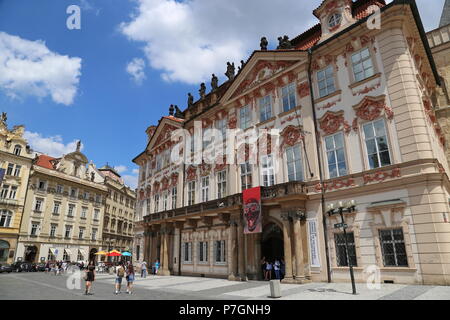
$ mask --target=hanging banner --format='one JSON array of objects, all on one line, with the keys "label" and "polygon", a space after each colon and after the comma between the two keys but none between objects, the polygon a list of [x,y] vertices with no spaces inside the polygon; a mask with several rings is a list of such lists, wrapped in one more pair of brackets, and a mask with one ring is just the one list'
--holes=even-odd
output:
[{"label": "hanging banner", "polygon": [[5,175],[6,170],[5,169],[1,169],[0,167],[0,184],[2,183]]},{"label": "hanging banner", "polygon": [[262,233],[262,221],[261,198],[261,187],[254,187],[256,188],[248,189],[243,191],[243,204],[244,212],[243,212],[245,224],[244,230],[244,234]]}]

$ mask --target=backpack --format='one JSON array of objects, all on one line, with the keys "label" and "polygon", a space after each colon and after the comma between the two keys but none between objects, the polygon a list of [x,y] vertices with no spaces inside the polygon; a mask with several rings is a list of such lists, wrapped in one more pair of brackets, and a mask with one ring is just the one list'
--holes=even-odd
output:
[{"label": "backpack", "polygon": [[123,267],[119,267],[117,274],[119,277],[123,278],[125,274],[125,271]]}]

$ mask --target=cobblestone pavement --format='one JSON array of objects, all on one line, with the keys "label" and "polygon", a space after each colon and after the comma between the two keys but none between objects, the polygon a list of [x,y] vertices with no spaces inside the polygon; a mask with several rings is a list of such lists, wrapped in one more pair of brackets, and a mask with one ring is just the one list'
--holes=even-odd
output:
[{"label": "cobblestone pavement", "polygon": [[[188,277],[169,277],[149,276],[144,279],[137,276],[133,290],[133,294],[129,295],[124,292],[126,288],[123,285],[122,294],[114,295],[114,276],[106,275],[97,275],[92,291],[95,295],[89,296],[84,295],[84,281],[77,277],[73,283],[68,275],[57,276],[43,273],[12,273],[10,274],[0,274],[0,299],[4,300],[27,299],[50,300],[187,300],[271,300],[269,283],[253,281],[247,282],[231,282],[226,280]],[[357,295],[351,295],[351,283],[310,283],[302,285],[281,284],[282,296],[280,300],[417,300],[450,300],[450,286],[445,287],[433,286],[412,286],[393,284],[382,284],[380,290],[369,290],[365,284],[357,284]],[[80,285],[77,290],[76,284]]]}]

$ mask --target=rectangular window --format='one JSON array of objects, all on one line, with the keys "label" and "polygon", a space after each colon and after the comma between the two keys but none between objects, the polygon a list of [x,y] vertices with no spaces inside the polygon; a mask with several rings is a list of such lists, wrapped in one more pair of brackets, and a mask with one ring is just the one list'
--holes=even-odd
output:
[{"label": "rectangular window", "polygon": [[73,188],[71,188],[70,196],[74,198],[75,198],[77,194],[77,190]]},{"label": "rectangular window", "polygon": [[12,218],[12,214],[10,211],[6,210],[0,210],[0,227],[4,227],[6,228],[10,227],[11,222]]},{"label": "rectangular window", "polygon": [[260,99],[259,101],[260,111],[260,122],[263,122],[271,118],[272,116],[271,96],[272,95],[269,95],[265,97]]},{"label": "rectangular window", "polygon": [[79,239],[83,239],[84,235],[84,233],[85,229],[81,227],[79,229]]},{"label": "rectangular window", "polygon": [[91,240],[95,241],[97,238],[97,231],[99,231],[95,228],[93,228],[92,231],[92,236]]},{"label": "rectangular window", "polygon": [[177,187],[173,187],[171,191],[171,199],[172,209],[176,209],[177,205]]},{"label": "rectangular window", "polygon": [[218,194],[217,198],[219,199],[223,198],[227,196],[227,171],[225,170],[217,173],[217,186]]},{"label": "rectangular window", "polygon": [[300,145],[295,145],[297,146],[293,146],[286,149],[286,156],[288,173],[288,177],[289,181],[303,181],[304,178],[303,175],[302,154],[301,153]]},{"label": "rectangular window", "polygon": [[45,191],[46,183],[45,181],[39,181],[38,189],[43,191],[44,189]]},{"label": "rectangular window", "polygon": [[160,197],[159,194],[155,194],[154,199],[154,213],[155,213],[159,212],[159,201]]},{"label": "rectangular window", "polygon": [[20,165],[16,165],[14,173],[14,176],[19,177],[20,175],[21,166]]},{"label": "rectangular window", "polygon": [[195,181],[190,181],[188,184],[188,205],[194,205],[195,203]]},{"label": "rectangular window", "polygon": [[208,243],[206,242],[199,242],[199,262],[204,262],[202,263],[208,262]]},{"label": "rectangular window", "polygon": [[209,177],[202,177],[202,202],[205,202],[209,201]]},{"label": "rectangular window", "polygon": [[356,82],[361,81],[374,75],[374,70],[372,62],[370,55],[369,49],[366,48],[354,54],[351,56],[354,76]]},{"label": "rectangular window", "polygon": [[75,205],[73,204],[69,204],[68,207],[68,217],[74,217],[75,211]]},{"label": "rectangular window", "polygon": [[272,153],[271,155],[265,155],[261,157],[261,173],[263,185],[264,187],[272,186],[275,184],[274,165],[273,161],[274,161]]},{"label": "rectangular window", "polygon": [[163,197],[163,211],[167,211],[168,209],[168,192],[164,192]]},{"label": "rectangular window", "polygon": [[345,155],[344,140],[343,135],[341,132],[334,135],[329,136],[325,137],[325,143],[328,166],[329,177],[333,178],[347,175],[347,172]]},{"label": "rectangular window", "polygon": [[37,222],[32,222],[31,229],[31,235],[36,236],[38,232],[39,227],[39,223]]},{"label": "rectangular window", "polygon": [[2,189],[0,193],[0,198],[5,199],[7,198],[8,193],[9,189],[9,185],[5,185],[5,183],[2,187]]},{"label": "rectangular window", "polygon": [[379,119],[379,120],[367,123],[363,125],[364,134],[368,157],[370,169],[373,169],[385,166],[391,165],[391,161],[390,156],[386,132],[385,123],[383,119]]},{"label": "rectangular window", "polygon": [[59,214],[60,210],[61,202],[59,202],[55,201],[54,204],[53,210],[53,214]]},{"label": "rectangular window", "polygon": [[87,217],[87,213],[88,209],[87,207],[82,207],[81,214],[81,218],[85,218]]},{"label": "rectangular window", "polygon": [[241,181],[242,191],[248,189],[252,188],[252,172],[251,165],[248,161],[244,164],[242,164],[240,165],[241,169]]},{"label": "rectangular window", "polygon": [[222,140],[224,140],[226,139],[227,129],[227,119],[225,118],[223,119],[217,120],[216,125],[217,130],[221,133],[222,137]]},{"label": "rectangular window", "polygon": [[218,263],[225,263],[226,261],[226,248],[225,244],[226,244],[225,240],[221,240],[219,241],[215,241],[215,262]]},{"label": "rectangular window", "polygon": [[324,97],[336,91],[335,88],[333,70],[333,66],[329,66],[324,69],[320,71],[317,72],[317,76],[319,92],[319,97]]},{"label": "rectangular window", "polygon": [[11,175],[9,176],[13,175],[14,166],[15,165],[10,163],[7,168],[6,176],[7,175]]},{"label": "rectangular window", "polygon": [[50,233],[50,237],[55,237],[56,235],[57,226],[56,224],[52,224],[51,227]]},{"label": "rectangular window", "polygon": [[36,198],[34,211],[39,212],[43,211],[42,210],[43,199],[39,198]]},{"label": "rectangular window", "polygon": [[9,198],[10,199],[15,199],[16,197],[16,195],[18,187],[16,186],[12,186],[10,191]]},{"label": "rectangular window", "polygon": [[185,263],[189,263],[192,262],[192,242],[187,242],[183,243],[183,252],[182,250],[183,256],[183,260]]},{"label": "rectangular window", "polygon": [[65,238],[70,238],[71,234],[72,226],[68,225],[66,225],[65,230]]},{"label": "rectangular window", "polygon": [[[348,263],[347,252],[345,242],[345,238],[343,233],[338,233],[340,234],[335,234],[335,239],[337,266],[340,267],[349,267]],[[355,251],[354,233],[347,233],[347,241],[349,249],[349,257],[353,267],[357,267],[356,249]]]},{"label": "rectangular window", "polygon": [[99,220],[100,210],[98,209],[94,209],[94,220],[98,221]]},{"label": "rectangular window", "polygon": [[251,109],[250,105],[249,105],[242,107],[240,110],[240,127],[243,131],[251,126]]},{"label": "rectangular window", "polygon": [[384,264],[385,267],[408,267],[407,255],[404,240],[403,230],[400,228],[396,229],[380,230],[380,239],[381,245]]},{"label": "rectangular window", "polygon": [[56,189],[56,193],[58,194],[62,194],[63,193],[63,189],[64,189],[62,185],[57,185]]},{"label": "rectangular window", "polygon": [[283,111],[286,112],[296,107],[296,90],[295,83],[292,83],[282,88],[281,91],[282,95]]}]

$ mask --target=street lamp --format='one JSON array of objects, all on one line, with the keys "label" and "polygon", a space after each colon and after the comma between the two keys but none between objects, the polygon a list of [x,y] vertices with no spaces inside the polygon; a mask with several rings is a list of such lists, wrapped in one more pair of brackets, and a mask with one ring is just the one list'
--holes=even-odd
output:
[{"label": "street lamp", "polygon": [[352,286],[352,292],[355,296],[356,292],[356,289],[354,277],[353,266],[349,254],[349,249],[346,230],[348,226],[345,223],[344,217],[343,213],[351,213],[356,211],[356,203],[354,199],[345,203],[342,201],[338,201],[338,206],[336,209],[334,204],[329,204],[327,207],[327,212],[330,217],[334,215],[339,214],[341,218],[341,223],[335,225],[335,228],[343,228],[344,237],[346,250],[346,254],[349,267]]}]

